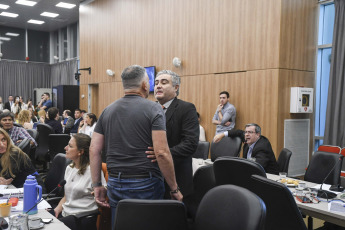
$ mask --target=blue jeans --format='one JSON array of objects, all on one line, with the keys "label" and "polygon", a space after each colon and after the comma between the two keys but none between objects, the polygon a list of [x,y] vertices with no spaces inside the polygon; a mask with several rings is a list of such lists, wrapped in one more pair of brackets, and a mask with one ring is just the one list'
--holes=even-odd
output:
[{"label": "blue jeans", "polygon": [[118,178],[111,177],[109,176],[107,185],[108,189],[107,196],[108,194],[109,202],[111,207],[112,223],[112,229],[114,224],[116,209],[118,202],[123,199],[148,199],[152,200],[159,199],[163,199],[164,194],[165,190],[164,183],[161,179],[154,177],[150,174],[150,178],[134,179],[136,178],[124,179],[120,179],[120,173]]}]

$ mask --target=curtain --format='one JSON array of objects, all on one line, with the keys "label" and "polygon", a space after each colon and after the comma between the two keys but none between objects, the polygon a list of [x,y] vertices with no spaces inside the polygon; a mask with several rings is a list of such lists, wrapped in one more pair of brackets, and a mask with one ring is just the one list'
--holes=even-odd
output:
[{"label": "curtain", "polygon": [[330,74],[330,79],[329,84],[327,106],[325,128],[324,140],[324,144],[332,145],[336,145],[341,147],[345,147],[345,0],[334,0],[335,8],[335,17],[333,37],[331,61]]},{"label": "curtain", "polygon": [[75,79],[75,75],[74,75],[77,71],[78,61],[76,60],[69,60],[71,61],[67,61],[51,65],[51,74],[52,86],[65,85],[77,85],[77,81]]},{"label": "curtain", "polygon": [[28,98],[33,98],[34,94],[34,88],[50,88],[51,86],[50,72],[51,68],[49,64],[39,63],[29,63],[18,61],[12,61],[0,60],[0,95],[3,99],[4,103],[8,101],[8,95],[19,96],[23,96],[25,103]]}]

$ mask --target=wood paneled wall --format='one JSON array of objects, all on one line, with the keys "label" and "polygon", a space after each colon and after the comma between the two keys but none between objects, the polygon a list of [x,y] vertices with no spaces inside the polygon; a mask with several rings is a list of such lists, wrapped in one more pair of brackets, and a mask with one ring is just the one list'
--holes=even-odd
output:
[{"label": "wood paneled wall", "polygon": [[[170,69],[180,74],[182,78],[180,98],[194,103],[201,116],[201,124],[206,129],[207,140],[211,141],[215,132],[215,126],[211,123],[216,107],[219,102],[219,92],[227,89],[230,93],[230,102],[235,105],[237,112],[236,128],[243,128],[246,123],[255,122],[262,126],[263,134],[269,138],[276,153],[283,147],[283,129],[284,119],[295,118],[312,118],[312,115],[293,116],[289,112],[290,87],[303,85],[313,87],[315,74],[316,20],[317,0],[179,0],[98,0],[88,4],[80,14],[80,68],[92,66],[92,75],[81,73],[81,93],[86,96],[81,102],[81,107],[86,109],[88,84],[96,84],[98,89],[98,98],[92,98],[98,102],[98,109],[93,112],[100,116],[103,109],[115,100],[123,96],[123,92],[120,74],[125,67],[134,64],[145,66],[155,65],[157,70]],[[175,56],[181,58],[183,67],[177,68],[172,65],[172,60]],[[115,73],[114,77],[106,76],[106,69],[112,69]],[[154,100],[151,94],[149,99]]]}]

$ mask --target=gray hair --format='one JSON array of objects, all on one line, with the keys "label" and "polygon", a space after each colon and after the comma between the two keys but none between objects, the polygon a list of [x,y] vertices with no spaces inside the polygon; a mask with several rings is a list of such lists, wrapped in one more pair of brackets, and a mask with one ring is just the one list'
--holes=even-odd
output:
[{"label": "gray hair", "polygon": [[258,124],[252,123],[248,123],[250,124],[246,124],[245,127],[246,128],[250,126],[255,126],[255,132],[260,134],[261,136],[261,128]]},{"label": "gray hair", "polygon": [[12,121],[13,119],[13,122],[15,117],[13,113],[7,110],[8,111],[3,110],[3,113],[0,114],[0,120],[1,120],[6,117],[11,117]]},{"label": "gray hair", "polygon": [[125,90],[128,89],[132,89],[139,88],[145,76],[146,72],[145,68],[142,67],[138,65],[133,65],[124,69],[121,75],[123,86]]},{"label": "gray hair", "polygon": [[177,84],[179,87],[176,92],[176,97],[177,95],[178,97],[180,88],[181,80],[180,76],[176,73],[170,70],[163,70],[159,72],[158,72],[156,76],[157,77],[164,74],[170,75],[172,79],[172,85],[175,87]]}]

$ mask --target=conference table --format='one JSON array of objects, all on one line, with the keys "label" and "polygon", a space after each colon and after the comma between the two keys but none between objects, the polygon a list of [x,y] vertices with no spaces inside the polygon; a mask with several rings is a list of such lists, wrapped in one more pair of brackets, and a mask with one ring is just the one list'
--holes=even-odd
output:
[{"label": "conference table", "polygon": [[[303,203],[299,201],[295,198],[296,203],[299,208],[302,212],[303,214],[323,220],[337,225],[345,227],[345,213],[329,211],[328,207],[329,203],[324,199],[319,199],[322,201],[319,203]],[[208,158],[207,160],[197,159],[193,158],[193,174],[200,167],[214,163],[209,160]],[[278,175],[270,174],[266,174],[268,179],[270,179],[275,181],[279,181],[280,177]],[[317,186],[317,184],[305,181],[304,182],[306,183],[306,187],[308,188],[312,188],[316,186]],[[289,188],[292,193],[296,192],[294,187],[289,187]],[[301,181],[303,180],[298,180]]]}]

